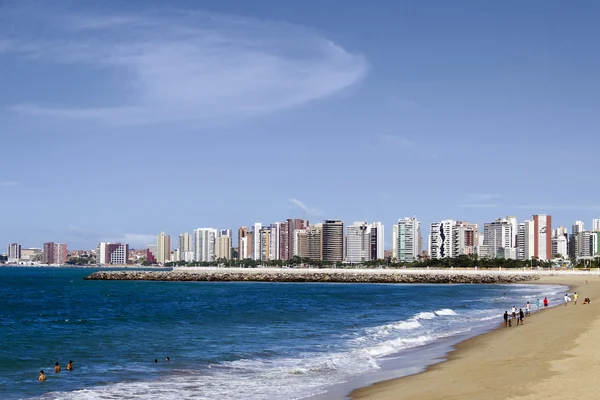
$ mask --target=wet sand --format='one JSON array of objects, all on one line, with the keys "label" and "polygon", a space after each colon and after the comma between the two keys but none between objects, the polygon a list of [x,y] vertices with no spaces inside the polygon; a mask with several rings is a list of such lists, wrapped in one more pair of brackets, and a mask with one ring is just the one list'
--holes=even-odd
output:
[{"label": "wet sand", "polygon": [[[597,368],[600,363],[600,276],[565,275],[561,276],[543,276],[533,283],[562,284],[570,287],[570,293],[576,292],[580,295],[577,305],[570,301],[566,307],[562,304],[533,314],[525,319],[524,325],[503,328],[502,315],[498,316],[499,329],[463,342],[448,357],[448,361],[429,367],[427,371],[414,375],[382,382],[353,391],[350,396],[354,400],[421,400],[484,399],[488,400],[503,399],[592,399],[597,398]],[[584,297],[590,297],[593,302],[588,305],[583,305]]]}]

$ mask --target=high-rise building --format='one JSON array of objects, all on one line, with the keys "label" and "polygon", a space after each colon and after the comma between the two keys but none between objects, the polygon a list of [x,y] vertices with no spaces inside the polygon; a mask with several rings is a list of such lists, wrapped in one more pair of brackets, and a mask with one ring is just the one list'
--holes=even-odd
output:
[{"label": "high-rise building", "polygon": [[393,261],[398,260],[398,226],[399,225],[395,224],[392,227],[392,244],[391,257]]},{"label": "high-rise building", "polygon": [[96,263],[103,265],[123,265],[127,264],[129,251],[129,245],[127,244],[104,242],[98,244],[96,251]]},{"label": "high-rise building", "polygon": [[178,251],[175,257],[180,261],[190,262],[194,260],[193,237],[189,233],[185,232],[185,233],[179,235],[179,242]]},{"label": "high-rise building", "polygon": [[306,231],[306,257],[312,260],[323,260],[323,224],[319,223],[308,227]]},{"label": "high-rise building", "polygon": [[518,225],[517,240],[517,259],[522,260],[528,260],[532,259],[534,255],[533,251],[534,247],[534,224],[532,220],[527,220]]},{"label": "high-rise building", "polygon": [[560,235],[558,236],[554,236],[552,239],[552,257],[558,256],[563,258],[567,258],[568,256],[567,239],[564,235]]},{"label": "high-rise building", "polygon": [[396,253],[395,257],[398,262],[407,262],[407,263],[419,260],[421,253],[421,239],[420,222],[414,217],[408,217],[410,218],[399,219],[397,225],[395,225],[396,237],[395,245],[396,249]]},{"label": "high-rise building", "polygon": [[550,215],[541,214],[533,216],[534,230],[534,257],[540,260],[550,260],[552,257],[551,235],[552,237],[552,218]]},{"label": "high-rise building", "polygon": [[164,264],[170,260],[171,250],[171,239],[170,235],[166,235],[163,231],[157,237],[157,242],[156,246],[157,250],[156,255],[157,262],[160,264]]},{"label": "high-rise building", "polygon": [[50,242],[44,243],[43,259],[43,263],[50,265],[52,264],[57,265],[61,265],[65,264],[67,255],[67,245],[65,244]]},{"label": "high-rise building", "polygon": [[215,261],[215,250],[217,234],[217,229],[213,228],[199,228],[194,231],[194,260],[200,262],[210,262]]},{"label": "high-rise building", "polygon": [[574,259],[580,256],[580,253],[582,245],[581,241],[581,237],[580,233],[584,232],[584,223],[581,221],[576,221],[574,225],[572,225],[572,232],[568,244],[569,256]]},{"label": "high-rise building", "polygon": [[384,225],[380,222],[374,222],[371,224],[370,237],[370,260],[383,260],[384,258],[385,243],[384,242]]},{"label": "high-rise building", "polygon": [[308,248],[307,229],[295,229],[294,232],[294,238],[292,252],[292,256],[295,256],[303,258],[308,258]]},{"label": "high-rise building", "polygon": [[217,259],[223,259],[230,260],[232,257],[232,235],[231,230],[227,229],[222,229],[217,232],[216,246],[215,251],[216,255],[215,255]]},{"label": "high-rise building", "polygon": [[252,258],[252,247],[253,241],[248,228],[249,227],[243,226],[238,229],[238,259],[241,260]]},{"label": "high-rise building", "polygon": [[462,221],[457,221],[453,228],[452,237],[453,256],[456,257],[462,255],[466,255],[475,254],[478,244],[478,238],[479,232],[477,224],[472,224]]},{"label": "high-rise building", "polygon": [[280,259],[285,260],[291,259],[294,255],[294,232],[297,230],[305,230],[308,226],[308,221],[300,219],[287,219],[285,222],[281,223],[280,230],[279,251],[279,255]]},{"label": "high-rise building", "polygon": [[24,249],[21,249],[21,260],[26,261],[42,261],[43,255],[43,249],[39,248],[28,248]]},{"label": "high-rise building", "polygon": [[7,254],[9,263],[13,262],[17,262],[21,259],[22,255],[21,249],[21,245],[17,243],[12,243],[8,245],[8,250]]},{"label": "high-rise building", "polygon": [[600,232],[600,219],[593,219],[592,222],[592,231],[595,232]]},{"label": "high-rise building", "polygon": [[429,244],[429,256],[433,259],[439,259],[449,257],[454,257],[453,250],[453,235],[454,227],[457,221],[449,220],[444,221],[431,223],[430,227]]},{"label": "high-rise building", "polygon": [[256,260],[265,261],[269,261],[271,252],[270,251],[271,239],[270,241],[271,231],[270,227],[262,227],[259,231],[259,258]]},{"label": "high-rise building", "polygon": [[484,246],[486,246],[488,251],[488,256],[491,258],[517,258],[516,249],[512,247],[513,241],[513,222],[506,219],[498,219],[494,222],[484,224]]},{"label": "high-rise building", "polygon": [[260,232],[262,228],[262,223],[255,223],[254,225],[253,236],[253,257],[251,257],[255,260],[261,260],[261,234]]},{"label": "high-rise building", "polygon": [[324,220],[322,228],[322,258],[324,261],[335,262],[342,262],[344,253],[344,223],[340,220]]},{"label": "high-rise building", "polygon": [[279,222],[270,225],[269,240],[269,260],[277,260],[281,259],[281,238],[282,224]]},{"label": "high-rise building", "polygon": [[364,222],[355,222],[347,227],[346,244],[346,261],[353,263],[365,262],[371,260],[371,225]]}]

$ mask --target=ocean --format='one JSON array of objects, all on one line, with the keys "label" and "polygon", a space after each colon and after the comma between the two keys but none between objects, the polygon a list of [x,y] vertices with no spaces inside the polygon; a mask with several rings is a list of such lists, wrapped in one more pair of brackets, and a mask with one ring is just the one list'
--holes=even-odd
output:
[{"label": "ocean", "polygon": [[[172,399],[264,399],[343,398],[353,387],[421,369],[445,355],[451,344],[495,328],[502,323],[502,313],[514,305],[523,308],[528,300],[535,312],[535,298],[548,297],[552,305],[560,303],[566,287],[546,285],[490,285],[258,283],[101,281],[83,281],[84,277],[96,270],[87,268],[28,268],[2,267],[0,273],[0,399],[130,399],[149,398]],[[37,379],[42,368],[48,380],[41,384]],[[65,371],[68,360],[74,360],[74,371]],[[59,362],[64,371],[54,374],[54,363]]]}]

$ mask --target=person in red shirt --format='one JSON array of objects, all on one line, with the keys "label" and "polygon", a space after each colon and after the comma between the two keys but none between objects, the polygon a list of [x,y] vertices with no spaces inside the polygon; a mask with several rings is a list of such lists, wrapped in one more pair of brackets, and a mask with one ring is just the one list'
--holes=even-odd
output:
[{"label": "person in red shirt", "polygon": [[543,301],[544,307],[547,307],[548,305],[548,300],[546,296]]}]

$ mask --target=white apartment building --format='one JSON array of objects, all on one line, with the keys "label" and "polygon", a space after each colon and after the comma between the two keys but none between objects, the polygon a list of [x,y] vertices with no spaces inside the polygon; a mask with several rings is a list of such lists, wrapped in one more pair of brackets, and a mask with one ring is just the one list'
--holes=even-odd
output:
[{"label": "white apartment building", "polygon": [[385,241],[384,232],[384,225],[380,222],[373,222],[371,225],[371,252],[370,256],[372,260],[381,260],[385,258],[384,254],[385,246],[384,239]]},{"label": "white apartment building", "polygon": [[276,222],[278,223],[271,224],[270,229],[269,239],[270,243],[269,244],[269,260],[277,260],[281,259],[280,251],[281,247],[281,222]]},{"label": "white apartment building", "polygon": [[488,254],[489,258],[503,258],[516,257],[516,250],[512,246],[514,242],[513,235],[513,222],[506,219],[499,219],[493,222],[484,224],[484,246],[487,246]]},{"label": "white apartment building", "polygon": [[392,256],[396,258],[398,262],[406,262],[408,263],[419,260],[422,251],[420,221],[415,217],[407,217],[409,218],[399,219],[397,225],[394,225],[395,229],[395,247],[396,251]]},{"label": "white apartment building", "polygon": [[163,231],[157,236],[156,253],[156,259],[159,264],[163,264],[169,261],[171,252],[171,239],[170,235],[166,235]]},{"label": "white apartment building", "polygon": [[211,262],[215,260],[217,229],[213,228],[199,228],[194,231],[194,260],[200,262]]},{"label": "white apartment building", "polygon": [[593,219],[592,222],[592,231],[595,232],[600,232],[600,219]]},{"label": "white apartment building", "polygon": [[453,251],[452,234],[457,221],[451,220],[443,220],[445,221],[431,223],[430,227],[429,242],[429,254],[432,259],[439,259],[449,257],[454,257]]},{"label": "white apartment building", "polygon": [[398,224],[394,224],[392,227],[392,258],[397,260],[398,258]]},{"label": "white apartment building", "polygon": [[251,258],[255,260],[261,260],[261,235],[262,223],[255,223],[254,225],[253,236],[253,255]]},{"label": "white apartment building", "polygon": [[371,250],[371,225],[365,222],[355,222],[351,225],[347,226],[346,241],[346,255],[345,260],[348,262],[357,263],[371,260],[370,254]]},{"label": "white apartment building", "polygon": [[552,238],[552,256],[558,255],[564,258],[568,258],[568,254],[567,239],[565,236],[561,235]]},{"label": "white apartment building", "polygon": [[534,254],[534,235],[535,237],[534,221],[530,220],[526,220],[518,225],[517,240],[517,259],[522,260],[529,260],[533,258]]},{"label": "white apartment building", "polygon": [[478,245],[479,235],[478,225],[462,221],[457,221],[453,229],[452,243],[453,249],[453,256],[456,257],[462,255],[466,255],[475,254]]}]

